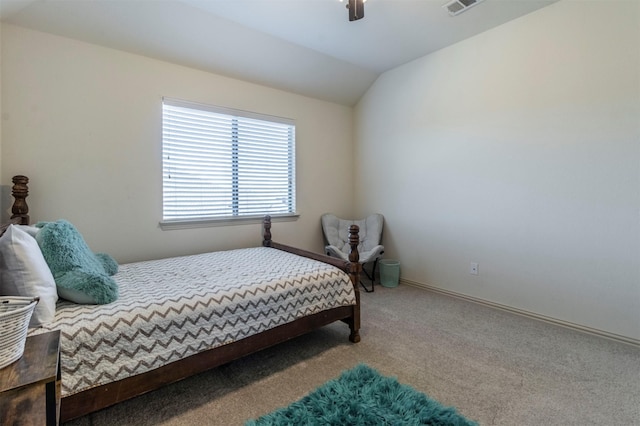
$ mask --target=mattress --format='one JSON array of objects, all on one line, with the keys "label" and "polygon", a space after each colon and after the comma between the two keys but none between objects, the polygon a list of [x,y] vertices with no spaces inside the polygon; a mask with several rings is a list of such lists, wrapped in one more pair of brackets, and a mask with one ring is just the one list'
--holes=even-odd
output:
[{"label": "mattress", "polygon": [[152,370],[197,353],[227,344],[312,314],[340,306],[354,305],[356,301],[354,289],[347,274],[334,266],[271,248],[257,247],[121,265],[118,273],[114,276],[120,288],[120,299],[108,305],[80,305],[62,300],[57,304],[55,322],[30,331],[30,335],[61,329],[62,397]]}]

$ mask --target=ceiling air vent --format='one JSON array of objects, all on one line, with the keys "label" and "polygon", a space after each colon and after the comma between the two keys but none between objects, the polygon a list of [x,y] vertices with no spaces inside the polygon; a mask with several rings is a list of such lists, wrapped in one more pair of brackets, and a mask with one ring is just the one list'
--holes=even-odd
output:
[{"label": "ceiling air vent", "polygon": [[455,16],[482,2],[483,0],[452,0],[448,2],[442,7],[446,8],[451,16]]}]

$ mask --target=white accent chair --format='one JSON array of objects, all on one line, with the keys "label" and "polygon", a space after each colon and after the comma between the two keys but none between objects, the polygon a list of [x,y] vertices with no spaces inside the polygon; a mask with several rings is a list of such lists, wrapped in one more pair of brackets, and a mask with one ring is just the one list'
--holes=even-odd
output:
[{"label": "white accent chair", "polygon": [[[367,276],[371,281],[371,287],[367,288],[361,281],[360,283],[367,292],[374,292],[375,276],[377,262],[382,256],[384,252],[384,246],[380,244],[381,241],[384,219],[382,214],[373,214],[361,220],[352,220],[342,219],[330,213],[322,214],[321,220],[322,228],[325,240],[325,252],[327,255],[343,259],[348,261],[348,255],[350,250],[349,241],[349,227],[354,224],[359,226],[359,233],[360,241],[358,247],[360,257],[358,262],[363,265],[363,270]],[[364,265],[373,262],[373,266],[371,276],[366,270]]]}]

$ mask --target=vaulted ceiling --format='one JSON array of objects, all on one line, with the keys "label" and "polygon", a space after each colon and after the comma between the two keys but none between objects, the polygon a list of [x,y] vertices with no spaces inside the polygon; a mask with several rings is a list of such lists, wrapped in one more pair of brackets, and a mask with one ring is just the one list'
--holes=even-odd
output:
[{"label": "vaulted ceiling", "polygon": [[452,18],[442,6],[447,0],[370,0],[365,3],[365,18],[350,23],[345,4],[335,0],[0,0],[0,19],[4,22],[151,57],[346,105],[354,105],[381,73],[548,5],[558,0],[486,0]]}]

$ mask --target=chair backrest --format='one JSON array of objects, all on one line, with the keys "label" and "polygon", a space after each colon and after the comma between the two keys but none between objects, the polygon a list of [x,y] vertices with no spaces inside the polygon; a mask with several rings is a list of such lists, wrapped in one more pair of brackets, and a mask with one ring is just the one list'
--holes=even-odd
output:
[{"label": "chair backrest", "polygon": [[321,220],[324,237],[327,243],[336,247],[343,252],[349,254],[350,248],[348,239],[349,235],[349,227],[353,224],[359,225],[359,233],[360,243],[357,249],[362,252],[371,250],[375,247],[380,244],[381,240],[384,219],[382,214],[372,214],[361,220],[354,220],[342,219],[332,214],[327,213],[322,215]]}]

